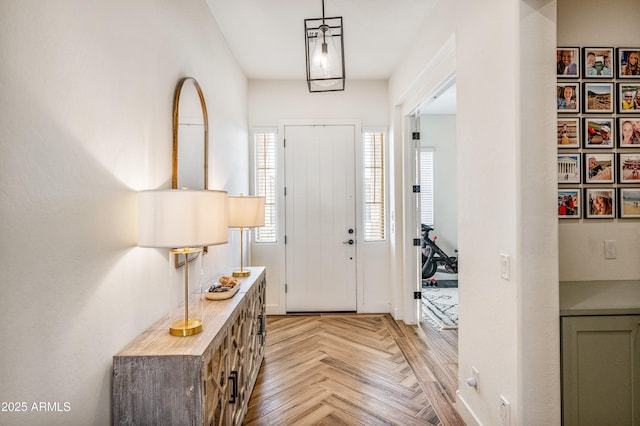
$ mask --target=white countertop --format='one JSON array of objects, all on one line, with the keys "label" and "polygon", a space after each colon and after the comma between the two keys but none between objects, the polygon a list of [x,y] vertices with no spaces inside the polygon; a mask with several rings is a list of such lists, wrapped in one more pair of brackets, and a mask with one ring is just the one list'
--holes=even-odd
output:
[{"label": "white countertop", "polygon": [[640,314],[640,280],[617,280],[615,281],[561,281],[559,288],[560,316],[574,315],[599,315]]}]

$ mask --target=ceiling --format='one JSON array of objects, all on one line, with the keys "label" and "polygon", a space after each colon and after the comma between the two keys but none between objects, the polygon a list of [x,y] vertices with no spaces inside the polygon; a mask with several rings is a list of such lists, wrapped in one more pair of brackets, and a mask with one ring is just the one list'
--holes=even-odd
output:
[{"label": "ceiling", "polygon": [[446,114],[451,115],[456,114],[456,86],[455,83],[449,87],[441,94],[432,98],[425,99],[417,109],[420,115],[426,115],[424,114],[432,115],[442,115]]},{"label": "ceiling", "polygon": [[[306,74],[305,63],[304,19],[322,17],[322,0],[206,0],[230,49],[246,75],[250,79],[281,80],[293,80],[304,79]],[[324,0],[325,17],[342,17],[344,29],[345,63],[347,86],[349,80],[384,80],[390,77],[421,27],[428,24],[429,13],[437,0]],[[444,113],[443,108],[451,110],[451,93],[442,95],[440,101],[431,104],[432,113]],[[427,110],[427,105],[422,105],[421,110]],[[455,90],[453,100],[455,111]]]}]

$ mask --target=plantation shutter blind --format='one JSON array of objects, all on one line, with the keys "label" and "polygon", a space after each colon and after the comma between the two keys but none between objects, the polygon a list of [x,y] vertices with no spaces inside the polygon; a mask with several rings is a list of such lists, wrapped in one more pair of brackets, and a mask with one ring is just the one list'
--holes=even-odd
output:
[{"label": "plantation shutter blind", "polygon": [[434,222],[434,211],[433,170],[434,152],[433,148],[420,148],[420,201],[421,223],[428,225],[433,226]]},{"label": "plantation shutter blind", "polygon": [[256,195],[265,196],[265,226],[256,228],[255,242],[276,242],[276,132],[267,132],[254,134],[255,152]]},{"label": "plantation shutter blind", "polygon": [[383,133],[366,132],[363,134],[364,156],[364,171],[365,223],[365,241],[371,241],[381,240],[385,239],[385,190],[384,137]]}]

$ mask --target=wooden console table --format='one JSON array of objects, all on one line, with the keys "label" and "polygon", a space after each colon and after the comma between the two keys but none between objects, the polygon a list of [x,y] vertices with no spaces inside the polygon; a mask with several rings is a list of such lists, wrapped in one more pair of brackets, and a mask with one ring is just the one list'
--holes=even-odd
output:
[{"label": "wooden console table", "polygon": [[242,424],[264,354],[266,333],[265,304],[266,275],[264,267],[252,267],[250,277],[240,279],[241,284],[240,291],[230,299],[218,301],[204,300],[203,332],[187,337],[176,337],[169,335],[169,316],[155,324],[113,357],[113,425],[238,425]]}]

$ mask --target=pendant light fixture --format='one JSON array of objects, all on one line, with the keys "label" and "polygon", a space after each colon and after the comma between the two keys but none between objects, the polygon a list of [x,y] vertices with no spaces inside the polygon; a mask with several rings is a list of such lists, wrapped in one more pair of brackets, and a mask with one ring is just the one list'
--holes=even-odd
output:
[{"label": "pendant light fixture", "polygon": [[342,17],[325,18],[324,0],[322,0],[322,18],[305,19],[305,36],[306,68],[309,92],[343,91],[345,86],[344,48]]}]

